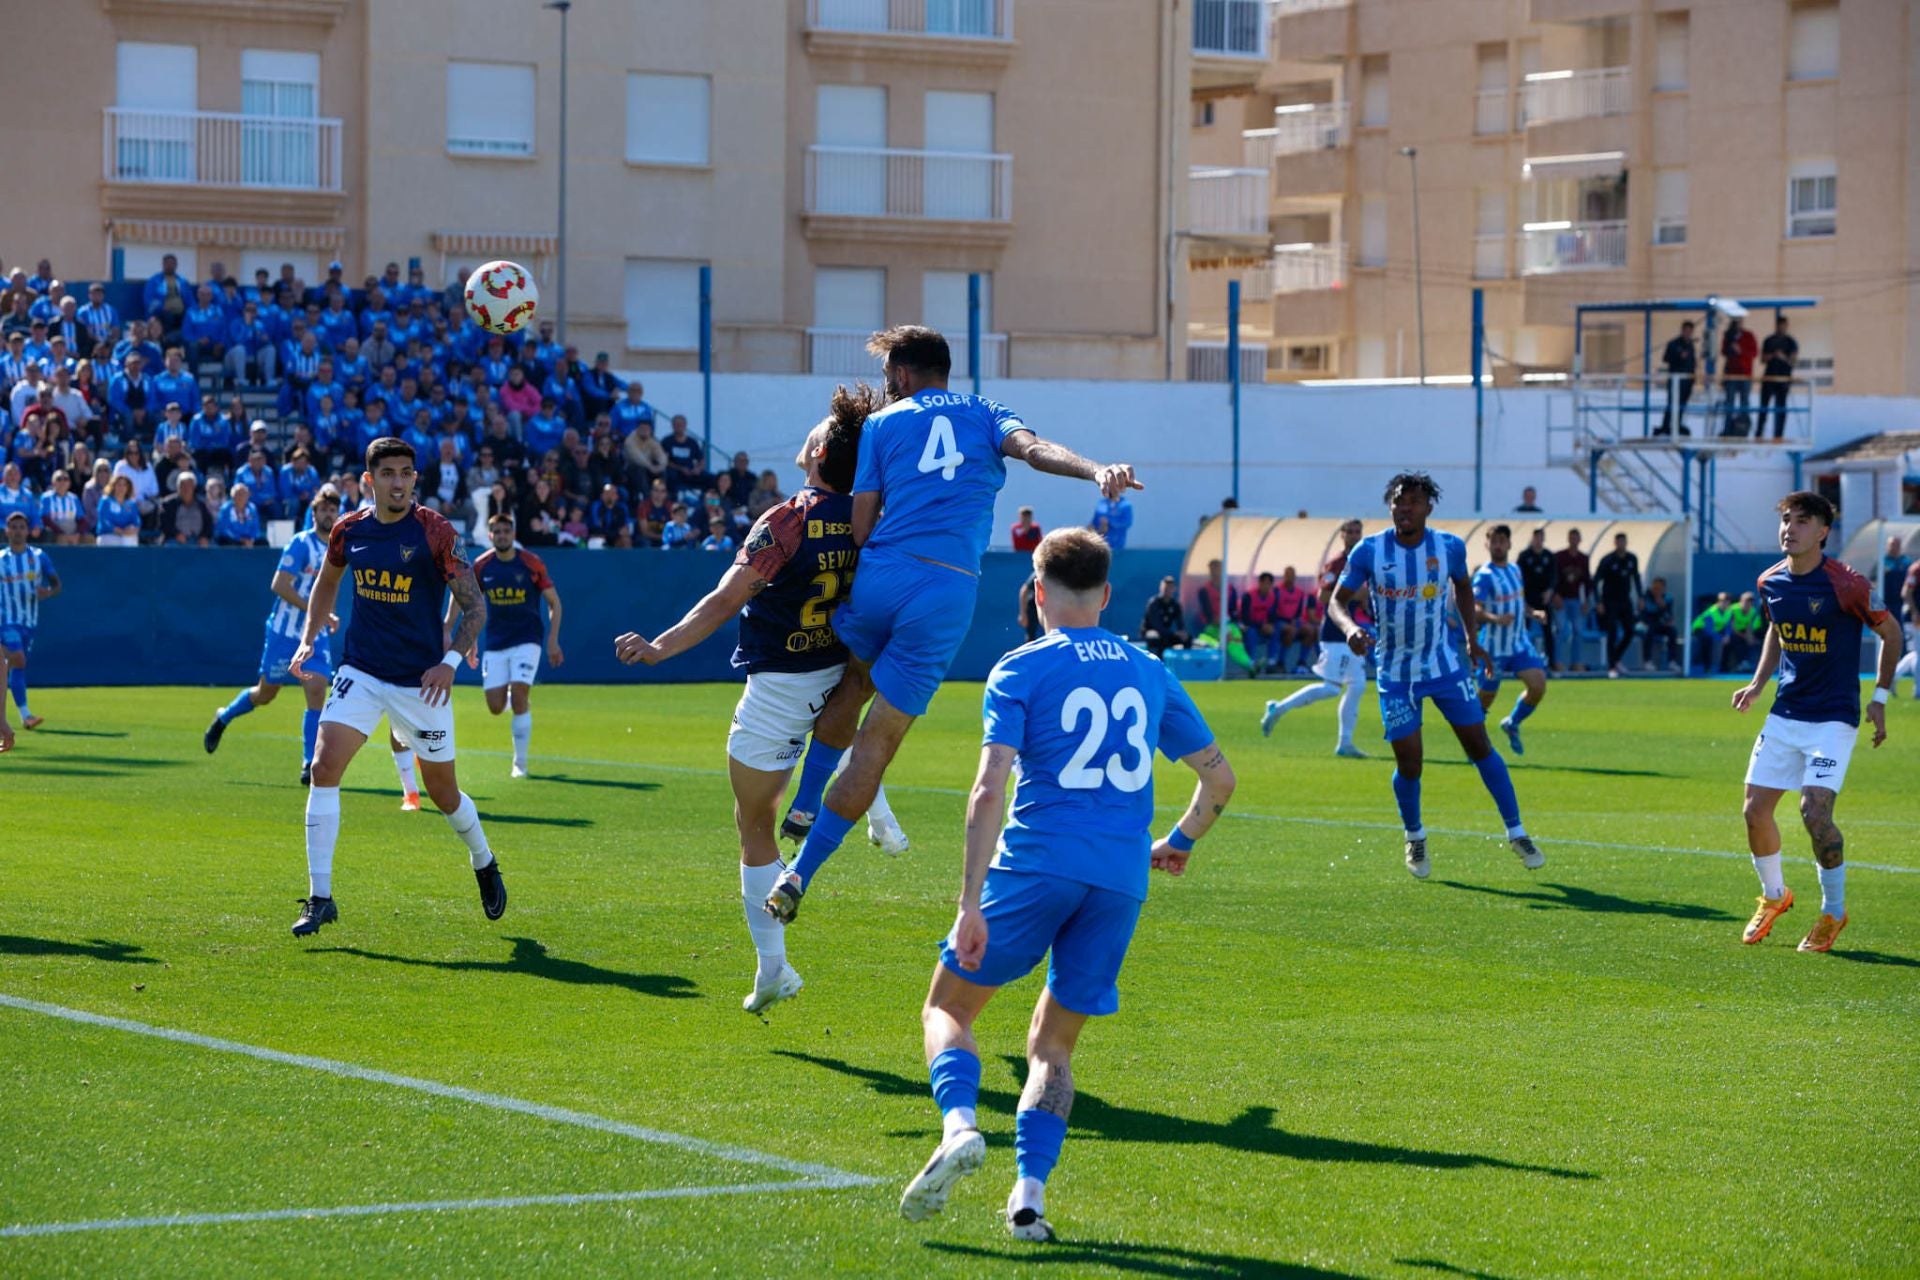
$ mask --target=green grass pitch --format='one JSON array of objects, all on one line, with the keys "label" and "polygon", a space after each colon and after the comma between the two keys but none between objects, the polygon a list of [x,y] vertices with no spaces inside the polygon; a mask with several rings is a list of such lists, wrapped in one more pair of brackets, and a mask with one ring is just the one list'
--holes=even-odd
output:
[{"label": "green grass pitch", "polygon": [[[287,935],[305,885],[296,696],[237,722],[210,759],[199,735],[225,690],[39,690],[46,725],[0,763],[0,995],[449,1087],[439,1092],[0,1006],[0,1275],[636,1275],[1593,1277],[1920,1274],[1920,804],[1914,786],[1920,707],[1897,700],[1887,746],[1857,752],[1837,814],[1848,839],[1850,925],[1833,956],[1795,954],[1819,898],[1798,823],[1788,828],[1788,880],[1802,901],[1762,946],[1737,942],[1756,890],[1739,818],[1741,776],[1758,720],[1727,711],[1727,683],[1554,684],[1514,778],[1548,866],[1528,874],[1498,840],[1493,807],[1446,731],[1428,734],[1432,880],[1407,877],[1372,704],[1361,724],[1371,761],[1333,759],[1333,703],[1298,713],[1261,740],[1258,701],[1281,685],[1195,689],[1242,779],[1234,807],[1180,881],[1158,876],[1122,981],[1123,1011],[1090,1027],[1075,1067],[1080,1094],[1048,1204],[1064,1244],[1020,1246],[1001,1227],[1024,1030],[1038,978],[1007,990],[981,1024],[988,1164],[932,1223],[904,1224],[894,1204],[939,1132],[921,1058],[917,1013],[957,887],[963,798],[978,750],[978,686],[949,686],[911,737],[889,783],[915,848],[897,861],[851,843],[823,873],[788,941],[807,990],[763,1020],[740,1010],[753,960],[742,922],[722,743],[735,689],[718,686],[537,689],[532,781],[509,782],[507,724],[459,692],[460,776],[484,813],[513,897],[502,922],[484,921],[462,847],[435,814],[401,815],[385,750],[365,751],[348,774],[335,886],[342,919],[307,942]],[[21,1228],[182,1215],[236,1218],[31,1235]],[[1161,762],[1162,823],[1187,799],[1191,776]],[[769,1154],[759,1165],[717,1147],[647,1141],[643,1129]]]}]

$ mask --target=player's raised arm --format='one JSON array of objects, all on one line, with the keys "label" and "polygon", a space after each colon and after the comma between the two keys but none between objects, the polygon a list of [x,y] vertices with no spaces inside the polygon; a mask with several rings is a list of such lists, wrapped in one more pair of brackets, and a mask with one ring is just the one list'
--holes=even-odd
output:
[{"label": "player's raised arm", "polygon": [[977,971],[988,943],[988,929],[979,903],[988,868],[996,848],[1006,810],[1006,786],[1017,755],[1015,748],[998,742],[983,746],[976,778],[969,797],[966,822],[964,868],[958,915],[953,935],[955,955],[963,970]]},{"label": "player's raised arm", "polygon": [[1144,485],[1136,479],[1131,464],[1100,464],[1083,457],[1065,446],[1039,437],[1028,429],[1008,432],[1002,443],[1002,452],[1007,456],[1021,460],[1034,469],[1045,473],[1094,481],[1104,497],[1111,499],[1130,489],[1143,489]]},{"label": "player's raised arm", "polygon": [[1181,762],[1196,773],[1197,781],[1192,801],[1172,833],[1153,844],[1151,866],[1177,876],[1183,874],[1194,843],[1204,837],[1225,810],[1237,786],[1237,779],[1221,748],[1216,742],[1181,758]]},{"label": "player's raised arm", "polygon": [[616,657],[625,665],[641,663],[651,666],[678,655],[702,642],[738,613],[753,596],[765,589],[769,582],[753,565],[736,563],[730,567],[719,583],[678,622],[650,642],[636,632],[625,633],[616,638]]}]

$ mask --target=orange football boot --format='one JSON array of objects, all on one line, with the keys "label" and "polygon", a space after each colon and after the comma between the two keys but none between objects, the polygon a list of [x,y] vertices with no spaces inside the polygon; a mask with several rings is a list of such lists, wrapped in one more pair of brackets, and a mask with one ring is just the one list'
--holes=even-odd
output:
[{"label": "orange football boot", "polygon": [[418,812],[421,808],[419,792],[406,792],[404,796],[400,807],[403,812]]},{"label": "orange football boot", "polygon": [[1756,911],[1743,932],[1742,944],[1755,944],[1767,937],[1779,916],[1789,911],[1795,902],[1791,889],[1785,889],[1781,897],[1774,899],[1759,897]]},{"label": "orange football boot", "polygon": [[1797,949],[1803,952],[1828,952],[1841,931],[1847,925],[1849,917],[1844,913],[1839,918],[1823,913],[1819,917],[1808,934],[1800,943]]}]

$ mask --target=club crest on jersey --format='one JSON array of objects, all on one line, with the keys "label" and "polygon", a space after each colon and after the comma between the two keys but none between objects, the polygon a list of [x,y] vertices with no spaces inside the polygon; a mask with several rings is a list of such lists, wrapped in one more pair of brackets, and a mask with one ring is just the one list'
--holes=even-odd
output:
[{"label": "club crest on jersey", "polygon": [[743,549],[746,555],[751,556],[775,545],[775,537],[770,527],[763,523],[753,529]]},{"label": "club crest on jersey", "polygon": [[1821,610],[1825,600],[1816,597],[1809,600],[1810,613],[1817,615]]},{"label": "club crest on jersey", "polygon": [[1440,565],[1439,558],[1430,556],[1426,560],[1426,567],[1429,572],[1438,572]]},{"label": "club crest on jersey", "polygon": [[399,552],[402,562],[405,563],[409,561],[417,548],[410,544],[402,544],[399,548]]}]

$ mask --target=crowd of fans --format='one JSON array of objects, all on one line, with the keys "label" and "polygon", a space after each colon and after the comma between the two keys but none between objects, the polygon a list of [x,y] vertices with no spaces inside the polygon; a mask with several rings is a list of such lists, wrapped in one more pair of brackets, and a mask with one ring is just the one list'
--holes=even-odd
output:
[{"label": "crowd of fans", "polygon": [[775,471],[754,471],[746,454],[711,459],[683,415],[663,415],[645,399],[643,385],[615,376],[603,351],[587,368],[544,320],[534,334],[501,338],[471,321],[456,289],[438,290],[394,263],[353,287],[335,261],[317,286],[301,281],[291,263],[241,282],[214,262],[205,281],[187,280],[170,254],[142,289],[139,315],[122,316],[95,282],[81,304],[42,259],[33,273],[15,267],[0,292],[0,516],[23,510],[38,541],[250,545],[263,541],[269,520],[303,521],[312,494],[331,481],[355,509],[365,446],[380,436],[399,436],[416,448],[420,501],[469,529],[482,508],[513,513],[525,545],[732,549],[756,517],[784,499]]}]

